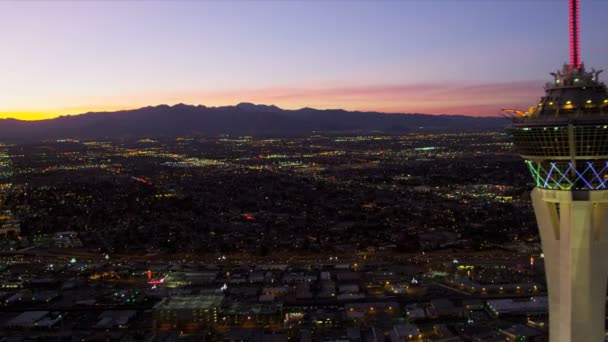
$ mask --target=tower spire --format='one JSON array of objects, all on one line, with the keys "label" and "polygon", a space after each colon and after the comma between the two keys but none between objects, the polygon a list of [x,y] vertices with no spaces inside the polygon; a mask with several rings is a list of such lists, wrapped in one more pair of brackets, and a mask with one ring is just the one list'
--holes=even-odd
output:
[{"label": "tower spire", "polygon": [[569,0],[569,22],[570,44],[570,64],[571,68],[581,69],[580,46],[580,19],[579,21],[580,13],[580,0]]}]

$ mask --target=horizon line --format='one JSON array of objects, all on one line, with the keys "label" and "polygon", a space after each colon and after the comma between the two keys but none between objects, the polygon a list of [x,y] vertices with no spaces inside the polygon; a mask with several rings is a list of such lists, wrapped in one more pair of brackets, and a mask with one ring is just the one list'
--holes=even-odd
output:
[{"label": "horizon line", "polygon": [[[410,111],[398,111],[367,109],[356,109],[332,108],[328,107],[324,108],[307,106],[301,107],[300,106],[289,108],[289,106],[285,107],[272,104],[258,103],[246,101],[242,101],[235,104],[227,104],[211,106],[200,103],[193,104],[184,102],[166,103],[134,107],[124,106],[98,107],[94,107],[90,109],[78,109],[82,112],[69,112],[58,114],[49,114],[49,111],[0,111],[0,120],[13,120],[27,122],[36,122],[53,120],[62,118],[75,117],[93,114],[109,114],[164,106],[173,107],[181,105],[192,107],[214,108],[231,107],[236,107],[243,104],[250,104],[256,106],[260,106],[275,107],[284,111],[295,111],[307,109],[322,111],[342,110],[343,111],[357,113],[376,113],[388,115],[418,115],[441,116],[462,116],[478,118],[491,118],[500,117],[500,114],[492,115],[481,115],[457,113],[438,113]],[[32,115],[35,117],[31,119],[17,117],[20,115]],[[499,107],[496,112],[500,111]],[[16,116],[8,116],[12,114]],[[56,110],[60,112],[63,110]]]}]

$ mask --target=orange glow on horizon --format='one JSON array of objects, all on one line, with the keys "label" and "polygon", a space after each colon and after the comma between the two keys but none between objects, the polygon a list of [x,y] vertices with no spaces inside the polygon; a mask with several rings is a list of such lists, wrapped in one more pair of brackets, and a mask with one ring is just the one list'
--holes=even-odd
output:
[{"label": "orange glow on horizon", "polygon": [[[522,82],[477,84],[455,83],[341,86],[321,87],[282,87],[253,89],[205,90],[132,94],[116,96],[103,96],[75,99],[55,99],[56,102],[72,103],[75,105],[69,108],[49,109],[42,107],[25,110],[7,110],[0,107],[0,118],[12,118],[31,121],[55,118],[66,115],[76,115],[90,112],[119,111],[163,104],[172,105],[183,103],[194,105],[200,104],[211,107],[236,105],[241,102],[249,102],[257,104],[274,105],[284,109],[292,110],[308,107],[319,109],[342,109],[350,111],[373,111],[390,113],[457,114],[475,116],[498,116],[502,108],[520,107],[526,108],[542,94],[542,81],[524,81]],[[88,105],[102,102],[105,105]]]},{"label": "orange glow on horizon", "polygon": [[[378,112],[389,114],[418,113],[432,115],[443,115],[441,114],[454,115],[483,116],[493,116],[486,113],[477,113],[478,109],[473,106],[469,109],[459,108],[449,109],[451,108],[440,108],[439,110],[431,108],[425,109],[420,108],[402,109],[395,107],[381,107],[365,106],[361,107],[341,106],[317,106],[313,105],[307,106],[286,106],[273,103],[256,102],[255,104],[268,105],[275,105],[286,110],[297,110],[307,107],[320,110],[335,109],[341,109],[349,111]],[[14,111],[0,112],[0,119],[13,119],[25,121],[39,121],[53,119],[65,116],[76,116],[92,112],[112,112],[116,111],[138,109],[146,106],[134,106],[130,107],[116,107],[113,109],[84,108],[78,111],[60,111],[56,110],[42,111]],[[225,105],[226,106],[236,105],[237,102]],[[167,104],[171,106],[178,103]],[[215,107],[210,105],[205,105],[209,107]],[[199,105],[193,103],[194,106]]]},{"label": "orange glow on horizon", "polygon": [[14,119],[26,121],[37,121],[57,118],[63,116],[74,116],[90,112],[95,112],[116,111],[136,108],[138,107],[116,106],[94,106],[92,107],[81,107],[60,109],[38,110],[30,110],[0,111],[0,119]]},{"label": "orange glow on horizon", "polygon": [[25,111],[10,111],[6,112],[0,112],[0,119],[15,119],[27,121],[31,121],[42,120],[54,117],[57,117],[44,112],[39,112],[31,111],[33,112]]}]

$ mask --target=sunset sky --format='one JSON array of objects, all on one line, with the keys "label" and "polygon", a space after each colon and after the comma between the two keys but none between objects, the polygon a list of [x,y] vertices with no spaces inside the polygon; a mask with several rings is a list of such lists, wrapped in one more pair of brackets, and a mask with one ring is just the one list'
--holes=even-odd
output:
[{"label": "sunset sky", "polygon": [[[315,1],[163,1],[0,2],[0,118],[38,119],[90,111],[135,108],[150,105],[183,103],[213,106],[250,102],[276,105],[288,109],[307,107],[445,114],[495,115],[504,107],[526,108],[542,96],[544,83],[568,58],[567,0],[479,0]],[[608,47],[605,43],[608,30],[608,0],[582,0],[582,56],[587,68],[608,69]]]}]

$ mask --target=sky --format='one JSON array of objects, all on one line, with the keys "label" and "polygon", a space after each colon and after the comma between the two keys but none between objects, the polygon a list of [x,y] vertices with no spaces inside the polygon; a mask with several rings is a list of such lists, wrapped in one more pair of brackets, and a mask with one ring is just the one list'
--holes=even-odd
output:
[{"label": "sky", "polygon": [[[435,114],[498,115],[501,108],[528,109],[543,93],[543,85],[550,80],[549,72],[559,69],[568,59],[568,0],[361,0],[187,1],[89,1],[0,1],[0,118],[40,119],[92,111],[107,111],[136,108],[150,105],[183,103],[216,106],[248,102],[276,105],[290,110],[305,107]],[[608,69],[608,48],[606,44],[608,0],[581,0],[582,58],[588,68]]]}]

